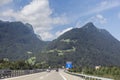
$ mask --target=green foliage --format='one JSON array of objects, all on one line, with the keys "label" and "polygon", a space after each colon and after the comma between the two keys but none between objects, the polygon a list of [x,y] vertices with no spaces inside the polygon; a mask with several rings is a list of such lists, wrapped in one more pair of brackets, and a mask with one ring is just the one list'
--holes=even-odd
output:
[{"label": "green foliage", "polygon": [[68,70],[71,72],[82,72],[82,67],[75,67],[71,69]]},{"label": "green foliage", "polygon": [[31,58],[27,60],[27,63],[25,60],[13,61],[8,61],[0,60],[0,69],[7,69],[16,70],[20,70],[33,69],[42,69],[40,68],[44,69],[42,68],[47,68],[50,66],[48,64],[43,62],[44,63],[36,63],[36,59],[35,61],[36,58],[35,57],[31,57]]},{"label": "green foliage", "polygon": [[35,65],[36,59],[36,57],[31,57],[25,62],[32,66]]},{"label": "green foliage", "polygon": [[[110,78],[114,78],[116,80],[119,80],[120,78],[120,67],[101,67],[101,68],[96,70],[94,74],[95,75],[106,77]],[[118,79],[118,78],[119,78],[119,79]]]},{"label": "green foliage", "polygon": [[76,51],[76,48],[74,47],[72,47],[72,49],[60,50],[56,49],[47,51],[46,53],[56,53],[54,52],[60,53],[64,53],[62,54],[74,52]]},{"label": "green foliage", "polygon": [[[46,52],[44,51],[48,57],[47,58],[50,63],[54,63],[63,65],[64,62],[64,65],[66,61],[72,61],[75,65],[82,66],[88,66],[93,67],[97,65],[105,66],[109,66],[113,65],[116,66],[120,66],[120,57],[119,59],[120,53],[120,42],[113,37],[110,33],[103,29],[99,29],[95,27],[92,23],[89,23],[84,26],[80,28],[76,28],[69,31],[65,33],[56,39],[49,43],[49,44],[46,49]],[[59,53],[63,53],[63,56],[59,56]],[[61,62],[58,61],[61,60]],[[52,59],[54,60],[51,60]]]},{"label": "green foliage", "polygon": [[76,43],[78,41],[74,40],[67,39],[64,39],[60,40],[61,42],[70,43],[73,42],[71,43]]},{"label": "green foliage", "polygon": [[3,58],[4,61],[8,62],[10,60],[7,58]]},{"label": "green foliage", "polygon": [[24,60],[28,57],[26,57],[27,54],[25,53],[29,51],[32,52],[34,54],[38,53],[44,46],[44,45],[48,43],[46,43],[38,38],[36,34],[34,32],[31,25],[25,24],[24,24],[21,22],[6,22],[0,21],[0,59],[6,58],[6,57],[10,60],[14,60],[14,61],[18,60],[22,60],[20,59]]},{"label": "green foliage", "polygon": [[[69,71],[77,72],[78,73],[79,72],[79,73],[87,74],[88,75],[100,76],[100,77],[112,78],[112,79],[119,80],[120,79],[120,67],[100,67],[99,69],[96,69],[91,67],[85,67],[81,69],[81,68],[74,68]],[[79,70],[80,69],[80,70]]]},{"label": "green foliage", "polygon": [[58,53],[59,56],[63,56],[65,54],[63,53]]},{"label": "green foliage", "polygon": [[11,65],[9,64],[12,64],[8,61],[2,59],[1,61],[0,59],[0,69],[9,69]]}]

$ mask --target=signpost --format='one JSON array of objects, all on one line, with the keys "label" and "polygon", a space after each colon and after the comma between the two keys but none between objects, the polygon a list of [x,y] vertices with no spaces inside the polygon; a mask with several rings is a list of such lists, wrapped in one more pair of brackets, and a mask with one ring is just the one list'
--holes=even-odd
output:
[{"label": "signpost", "polygon": [[68,69],[72,68],[72,62],[71,61],[67,61],[66,64],[66,68]]}]

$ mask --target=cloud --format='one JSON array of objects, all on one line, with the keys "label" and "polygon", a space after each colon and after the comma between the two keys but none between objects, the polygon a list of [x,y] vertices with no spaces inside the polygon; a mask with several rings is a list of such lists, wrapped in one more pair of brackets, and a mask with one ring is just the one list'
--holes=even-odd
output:
[{"label": "cloud", "polygon": [[11,21],[13,20],[17,21],[21,21],[25,23],[29,23],[32,24],[34,29],[35,33],[39,34],[42,38],[44,40],[48,40],[53,39],[54,35],[53,35],[49,32],[53,29],[53,25],[63,25],[68,23],[68,21],[65,15],[60,15],[55,17],[51,17],[51,16],[53,13],[53,12],[49,5],[49,1],[47,0],[32,0],[32,2],[31,2],[27,5],[23,7],[20,11],[15,11],[12,9],[5,10],[5,11],[0,13],[0,18],[3,20],[7,20]]},{"label": "cloud", "polygon": [[102,16],[104,15],[98,14],[94,17],[95,20],[102,24],[107,23],[107,19],[104,17]]},{"label": "cloud", "polygon": [[80,17],[92,14],[94,14],[108,10],[116,7],[120,6],[120,0],[106,0],[104,1],[103,1],[100,3],[94,6],[92,7],[94,8],[91,8],[87,11],[83,13],[82,13]]},{"label": "cloud", "polygon": [[2,6],[9,3],[13,1],[14,0],[0,0],[0,6]]},{"label": "cloud", "polygon": [[73,28],[74,27],[70,27],[68,28],[67,28],[61,31],[56,32],[56,37],[57,37],[63,34],[68,31],[72,30]]},{"label": "cloud", "polygon": [[82,21],[80,20],[78,20],[75,25],[75,28],[81,28],[82,26]]},{"label": "cloud", "polygon": [[108,10],[112,8],[120,6],[120,1],[118,0],[106,0],[108,1],[104,1],[99,4],[96,8],[91,11],[92,13],[99,12],[106,10]]},{"label": "cloud", "polygon": [[52,38],[53,40],[55,37],[55,35],[54,35],[47,31],[47,32],[40,33],[40,36],[45,37],[42,39],[47,40]]},{"label": "cloud", "polygon": [[85,23],[89,22],[100,23],[98,24],[103,24],[107,23],[107,19],[102,15],[100,14],[96,14],[96,15],[89,18]]}]

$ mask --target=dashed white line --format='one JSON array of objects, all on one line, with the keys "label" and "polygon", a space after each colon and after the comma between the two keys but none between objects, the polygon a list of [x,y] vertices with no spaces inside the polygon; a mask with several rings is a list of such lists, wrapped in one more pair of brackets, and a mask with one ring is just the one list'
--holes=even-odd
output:
[{"label": "dashed white line", "polygon": [[68,80],[60,73],[59,73],[64,80]]}]

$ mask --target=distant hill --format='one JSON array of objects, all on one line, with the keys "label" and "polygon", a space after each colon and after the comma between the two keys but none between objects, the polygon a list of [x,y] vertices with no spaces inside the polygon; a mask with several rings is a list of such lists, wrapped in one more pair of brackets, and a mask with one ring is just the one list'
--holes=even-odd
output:
[{"label": "distant hill", "polygon": [[72,61],[74,66],[76,65],[83,66],[94,66],[99,65],[110,66],[114,65],[120,66],[120,42],[116,39],[107,31],[106,30],[97,28],[94,24],[90,22],[80,28],[75,28],[65,33],[56,39],[52,41],[46,41],[48,42],[42,41],[40,36],[35,34],[31,25],[29,24],[24,24],[21,22],[8,22],[0,21],[0,59],[4,58],[8,58],[11,60],[20,60],[28,58],[28,52],[32,52],[31,56],[32,55],[33,57],[33,55],[37,57],[37,61],[44,63],[48,63],[50,65],[65,65],[65,62],[68,61]]},{"label": "distant hill", "polygon": [[108,65],[106,66],[115,65],[120,66],[120,42],[116,39],[107,31],[106,30],[97,28],[93,23],[89,22],[81,28],[76,28],[69,31],[65,33],[56,39],[54,40],[48,45],[47,50],[48,50],[47,53],[46,53],[49,59],[48,58],[48,63],[53,64],[60,64],[65,65],[63,64],[67,61],[72,61],[74,65],[87,66],[88,64],[88,66],[105,65],[103,66]]},{"label": "distant hill", "polygon": [[40,39],[40,35],[38,38],[38,35],[35,34],[31,25],[29,24],[24,24],[21,22],[6,22],[0,21],[0,59],[5,58],[9,58],[11,60],[15,60],[24,59],[28,57],[27,51],[28,52],[32,52],[33,54],[33,55],[39,52],[43,47],[45,43],[45,42]]}]

